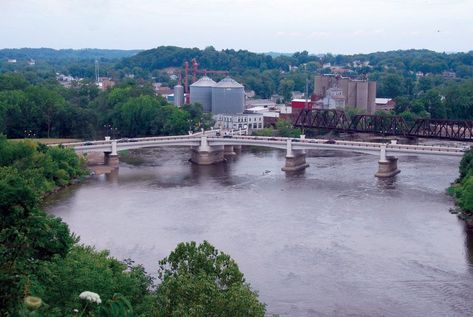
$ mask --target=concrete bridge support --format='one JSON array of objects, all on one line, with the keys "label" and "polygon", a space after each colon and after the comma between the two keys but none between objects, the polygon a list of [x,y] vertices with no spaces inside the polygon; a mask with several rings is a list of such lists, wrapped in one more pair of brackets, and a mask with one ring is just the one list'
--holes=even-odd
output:
[{"label": "concrete bridge support", "polygon": [[111,142],[112,149],[111,152],[104,152],[104,165],[106,165],[114,168],[118,168],[119,166],[119,159],[117,151],[117,143],[115,140]]},{"label": "concrete bridge support", "polygon": [[237,154],[240,154],[242,149],[242,146],[240,145],[233,145],[234,152]]},{"label": "concrete bridge support", "polygon": [[219,163],[225,161],[224,154],[224,146],[209,146],[206,135],[201,137],[201,142],[200,146],[192,148],[191,158],[190,161],[198,165],[209,165]]},{"label": "concrete bridge support", "polygon": [[380,159],[378,162],[378,171],[375,175],[376,177],[381,178],[387,178],[392,177],[401,172],[398,168],[397,163],[398,159],[396,157],[392,156],[387,156],[386,153],[386,145],[382,145],[384,146],[381,146],[380,155]]},{"label": "concrete bridge support", "polygon": [[285,166],[283,168],[282,166],[282,171],[289,172],[295,172],[304,170],[310,165],[306,163],[305,157],[306,159],[306,155],[305,151],[301,150],[293,150],[292,147],[292,143],[291,139],[287,139],[287,149]]},{"label": "concrete bridge support", "polygon": [[233,145],[225,145],[224,148],[224,156],[236,156],[237,154],[235,150]]}]

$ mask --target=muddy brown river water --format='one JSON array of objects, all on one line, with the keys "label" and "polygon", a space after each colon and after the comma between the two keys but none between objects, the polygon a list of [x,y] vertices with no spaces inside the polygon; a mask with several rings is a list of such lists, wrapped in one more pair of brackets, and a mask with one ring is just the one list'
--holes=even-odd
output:
[{"label": "muddy brown river water", "polygon": [[402,172],[392,180],[376,180],[377,156],[337,152],[311,152],[307,160],[310,166],[303,174],[288,177],[280,169],[284,163],[284,152],[272,150],[246,149],[237,157],[223,164],[212,166],[194,166],[188,162],[189,150],[183,149],[150,149],[129,152],[126,158],[121,160],[118,174],[93,177],[82,184],[53,195],[46,203],[46,210],[63,218],[84,243],[108,250],[119,259],[130,258],[144,265],[150,273],[155,275],[158,261],[169,254],[179,242],[207,240],[236,259],[248,282],[259,292],[261,300],[267,304],[268,315],[293,316],[473,316],[473,233],[465,229],[464,224],[448,211],[454,204],[444,191],[457,176],[459,158],[400,156],[399,167]]}]

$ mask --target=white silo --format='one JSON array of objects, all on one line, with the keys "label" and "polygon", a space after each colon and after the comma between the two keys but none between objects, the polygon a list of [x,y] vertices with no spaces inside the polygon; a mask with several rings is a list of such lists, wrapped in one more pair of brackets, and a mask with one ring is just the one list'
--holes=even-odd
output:
[{"label": "white silo", "polygon": [[232,114],[243,113],[244,110],[245,98],[244,86],[237,82],[233,78],[227,77],[222,80],[212,87],[212,114]]},{"label": "white silo", "polygon": [[203,107],[204,112],[212,112],[212,89],[217,83],[207,76],[204,76],[198,80],[191,85],[190,86],[190,103],[200,103]]},{"label": "white silo", "polygon": [[182,85],[178,84],[179,85],[174,86],[174,103],[177,107],[181,107],[184,103],[184,89]]}]

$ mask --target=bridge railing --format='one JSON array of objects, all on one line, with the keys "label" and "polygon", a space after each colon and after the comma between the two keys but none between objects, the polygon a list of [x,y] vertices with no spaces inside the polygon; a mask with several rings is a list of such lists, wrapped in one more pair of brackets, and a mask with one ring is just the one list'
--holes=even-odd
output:
[{"label": "bridge railing", "polygon": [[233,139],[248,140],[271,142],[287,142],[288,139],[292,140],[294,145],[301,144],[323,144],[326,148],[341,146],[359,147],[365,149],[379,149],[383,146],[386,146],[387,150],[397,150],[418,151],[441,152],[451,152],[456,153],[460,152],[463,153],[468,147],[457,147],[433,145],[415,145],[403,144],[381,143],[357,141],[332,140],[320,139],[303,139],[297,138],[275,137],[251,136],[233,136]]}]

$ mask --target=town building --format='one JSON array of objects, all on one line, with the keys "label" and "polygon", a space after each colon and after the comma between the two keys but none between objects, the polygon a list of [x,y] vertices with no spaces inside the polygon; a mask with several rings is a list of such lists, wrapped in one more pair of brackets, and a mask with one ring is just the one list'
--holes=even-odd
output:
[{"label": "town building", "polygon": [[280,102],[281,104],[284,99],[284,97],[278,94],[273,94],[270,99],[278,104],[279,104]]},{"label": "town building", "polygon": [[97,85],[99,88],[99,89],[104,91],[107,90],[107,89],[115,86],[115,81],[108,77],[99,77],[97,84]]},{"label": "town building", "polygon": [[394,100],[390,98],[377,98],[375,99],[376,107],[376,111],[384,111],[388,112],[394,109],[394,108],[396,104]]},{"label": "town building", "polygon": [[154,91],[156,95],[166,97],[169,95],[171,95],[175,92],[174,91],[172,88],[165,86],[164,86],[160,83],[154,83],[153,86]]},{"label": "town building", "polygon": [[76,78],[72,76],[58,73],[56,73],[56,79],[59,83],[59,84],[65,88],[70,88],[72,85],[74,81],[78,81],[82,79],[78,78]]},{"label": "town building", "polygon": [[248,90],[250,91],[245,91],[245,94],[246,98],[253,98],[257,95],[256,94],[254,90]]},{"label": "town building", "polygon": [[292,110],[301,110],[305,109],[309,110],[315,107],[315,103],[316,102],[310,99],[306,100],[307,99],[293,99],[291,102],[291,106]]},{"label": "town building", "polygon": [[456,77],[456,73],[451,71],[446,71],[442,72],[442,77],[445,79],[455,79]]},{"label": "town building", "polygon": [[262,129],[264,127],[263,118],[263,114],[258,113],[254,113],[250,114],[247,113],[243,114],[217,114],[212,117],[215,121],[215,128],[226,130],[248,129],[249,131],[254,130]]},{"label": "town building", "polygon": [[270,99],[247,99],[245,102],[245,107],[246,109],[253,108],[257,107],[270,108],[276,107],[277,103],[274,101]]},{"label": "town building", "polygon": [[305,97],[304,93],[299,91],[293,91],[291,95],[292,95],[292,98],[290,99],[301,99]]}]

